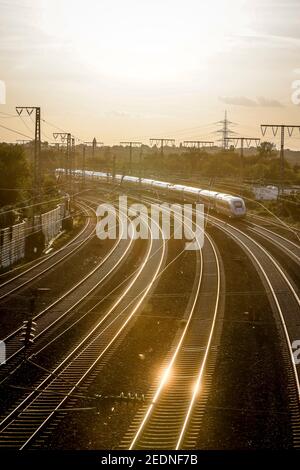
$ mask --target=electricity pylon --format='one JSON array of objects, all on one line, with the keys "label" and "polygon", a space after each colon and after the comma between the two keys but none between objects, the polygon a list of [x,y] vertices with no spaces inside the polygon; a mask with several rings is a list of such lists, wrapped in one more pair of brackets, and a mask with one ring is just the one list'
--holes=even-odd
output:
[{"label": "electricity pylon", "polygon": [[229,121],[227,117],[227,112],[225,109],[225,113],[224,120],[220,121],[217,122],[220,124],[222,124],[222,128],[216,131],[217,133],[221,133],[222,135],[221,139],[219,140],[222,142],[222,146],[224,150],[227,150],[228,148],[228,139],[230,136],[231,135],[235,133],[235,132],[230,129],[230,125],[234,123],[230,121]]}]

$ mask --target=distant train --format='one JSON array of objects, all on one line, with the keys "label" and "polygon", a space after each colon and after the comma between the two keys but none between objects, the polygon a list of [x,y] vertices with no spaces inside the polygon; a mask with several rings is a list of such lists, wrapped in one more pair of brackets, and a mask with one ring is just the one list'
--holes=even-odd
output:
[{"label": "distant train", "polygon": [[[173,192],[181,193],[183,197],[186,196],[194,196],[197,202],[202,202],[208,208],[218,213],[230,218],[244,218],[246,215],[246,208],[244,200],[242,198],[223,193],[179,184],[175,184],[146,178],[141,178],[133,176],[119,175],[115,175],[114,180],[122,184],[141,184],[143,187],[151,189],[165,190],[168,192]],[[107,181],[113,179],[112,174],[107,173],[85,170],[85,178],[93,180]],[[81,170],[74,170],[74,175],[81,177],[84,172]],[[64,173],[64,169],[56,169],[57,174]]]}]

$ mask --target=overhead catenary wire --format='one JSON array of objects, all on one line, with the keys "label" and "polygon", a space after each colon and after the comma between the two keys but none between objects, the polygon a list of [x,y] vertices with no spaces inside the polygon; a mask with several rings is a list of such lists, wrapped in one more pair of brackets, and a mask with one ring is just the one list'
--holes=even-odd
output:
[{"label": "overhead catenary wire", "polygon": [[[61,197],[50,200],[29,205],[24,206],[18,209],[26,209],[34,207],[43,205],[54,202],[60,201],[65,198],[67,197],[65,196],[61,196]],[[10,210],[0,211],[0,215],[2,215],[10,212],[16,209],[8,209]]]},{"label": "overhead catenary wire", "polygon": [[[208,123],[210,124],[205,124],[192,127],[188,128],[177,129],[176,131],[166,131],[161,133],[157,133],[155,134],[159,137],[163,136],[167,134],[172,135],[185,134],[191,131],[199,129],[200,130],[203,128],[211,127],[213,124],[214,123]],[[133,139],[137,139],[150,138],[153,134],[152,132],[151,134],[133,137]]]},{"label": "overhead catenary wire", "polygon": [[5,113],[0,111],[1,119],[9,119],[18,117],[18,116],[16,113],[15,115],[13,114]]},{"label": "overhead catenary wire", "polygon": [[[49,141],[51,141],[51,137],[45,133],[43,129],[42,128],[41,126],[41,132],[44,137]],[[29,116],[33,124],[35,124],[31,114]],[[41,117],[41,121],[45,121],[42,119]]]},{"label": "overhead catenary wire", "polygon": [[1,124],[0,123],[0,127],[4,129],[17,134],[27,138],[31,140],[33,140],[33,137],[16,130],[9,127],[5,126]]},{"label": "overhead catenary wire", "polygon": [[20,115],[18,116],[24,125],[27,129],[28,130],[31,132],[33,132],[33,129],[31,129],[24,119],[22,115]]},{"label": "overhead catenary wire", "polygon": [[[56,126],[56,125],[52,123],[47,120],[43,119],[41,119],[41,121],[56,129],[57,130],[61,131],[59,132],[67,133],[67,131],[66,130],[61,128],[62,127]],[[77,141],[82,142],[80,143],[84,143],[86,142],[74,134],[73,135]]]}]

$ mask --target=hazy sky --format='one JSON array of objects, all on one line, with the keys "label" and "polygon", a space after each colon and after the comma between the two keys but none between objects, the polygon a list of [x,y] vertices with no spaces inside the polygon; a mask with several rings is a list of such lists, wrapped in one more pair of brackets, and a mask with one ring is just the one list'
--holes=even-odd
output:
[{"label": "hazy sky", "polygon": [[[141,139],[147,144],[149,137],[166,136],[182,140],[192,138],[218,139],[217,135],[210,133],[219,127],[213,123],[221,119],[226,108],[230,119],[236,123],[234,129],[239,135],[260,136],[259,125],[263,122],[300,124],[300,106],[292,103],[292,83],[300,78],[300,0],[184,0],[84,0],[0,0],[0,80],[5,81],[7,93],[6,105],[0,105],[0,113],[15,113],[15,105],[40,105],[45,119],[85,140],[95,137],[110,145],[125,139]],[[0,124],[31,135],[33,124],[28,117],[25,122],[0,114]],[[6,139],[12,141],[20,137],[0,128],[0,141]],[[300,148],[300,133],[296,132],[294,139],[286,141],[289,147]],[[51,137],[53,128],[43,123],[44,134]]]}]

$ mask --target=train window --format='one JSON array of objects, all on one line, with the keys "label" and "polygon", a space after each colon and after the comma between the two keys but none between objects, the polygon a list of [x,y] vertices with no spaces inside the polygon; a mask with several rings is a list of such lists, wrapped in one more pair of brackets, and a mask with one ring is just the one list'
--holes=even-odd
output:
[{"label": "train window", "polygon": [[241,201],[235,201],[234,203],[234,207],[237,208],[242,208],[243,206]]}]

